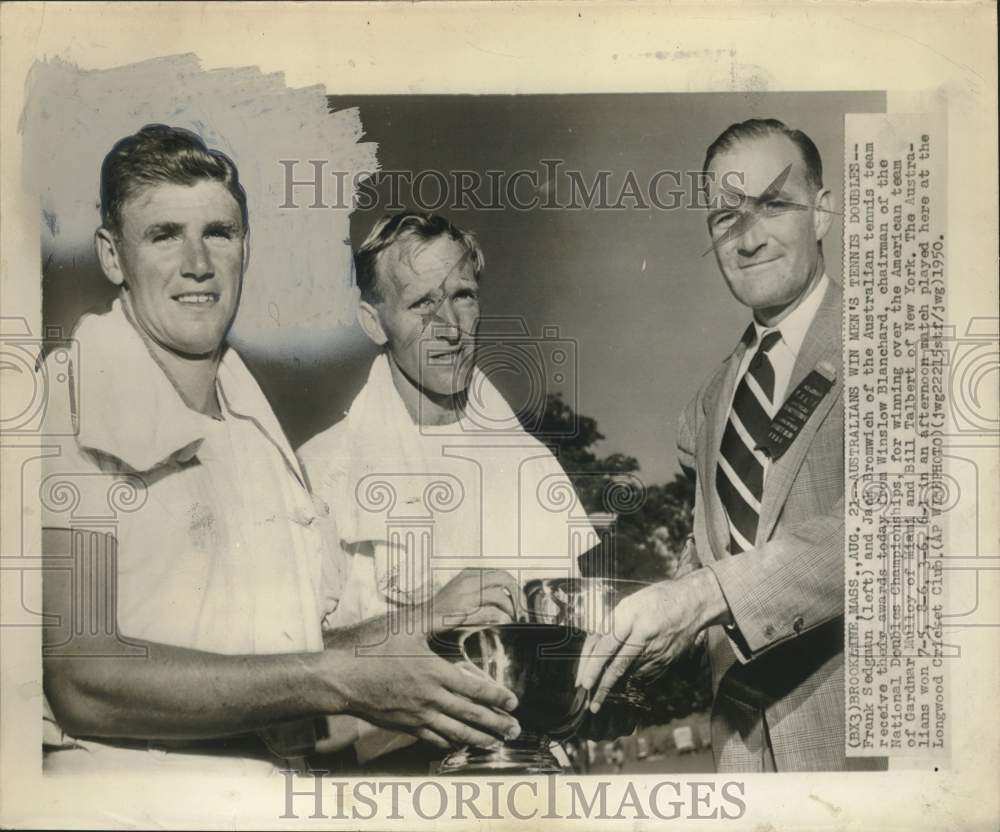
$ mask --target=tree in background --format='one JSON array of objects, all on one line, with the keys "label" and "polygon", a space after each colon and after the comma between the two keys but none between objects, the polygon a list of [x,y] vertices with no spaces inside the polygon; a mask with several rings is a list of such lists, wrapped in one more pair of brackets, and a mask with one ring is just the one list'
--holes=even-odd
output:
[{"label": "tree in background", "polygon": [[[617,514],[614,530],[614,575],[619,578],[652,581],[673,577],[678,564],[678,558],[692,527],[694,499],[694,482],[682,473],[677,473],[671,482],[660,484],[644,483],[639,475],[640,465],[634,457],[619,453],[599,457],[593,447],[604,438],[594,419],[577,413],[558,395],[548,395],[542,413],[518,414],[524,427],[556,451],[561,464],[574,484],[583,507],[590,514],[609,512]],[[598,562],[599,554],[593,553],[591,562]],[[584,564],[585,575],[591,573]]]}]

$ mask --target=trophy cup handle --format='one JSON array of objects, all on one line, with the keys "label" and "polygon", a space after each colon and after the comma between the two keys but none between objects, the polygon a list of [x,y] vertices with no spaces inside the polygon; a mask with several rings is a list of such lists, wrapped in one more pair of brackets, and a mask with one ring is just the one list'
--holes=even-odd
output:
[{"label": "trophy cup handle", "polygon": [[[505,684],[503,669],[509,663],[504,661],[505,653],[504,645],[496,631],[491,628],[485,628],[466,631],[460,634],[457,647],[461,655],[460,666],[467,672],[473,673],[494,682]],[[467,643],[474,634],[481,643],[480,660],[475,660],[468,652]]]}]

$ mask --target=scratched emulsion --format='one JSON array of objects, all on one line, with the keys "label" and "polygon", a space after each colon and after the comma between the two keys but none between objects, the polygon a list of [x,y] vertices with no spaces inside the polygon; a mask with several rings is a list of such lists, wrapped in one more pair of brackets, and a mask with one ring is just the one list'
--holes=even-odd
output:
[{"label": "scratched emulsion", "polygon": [[[326,90],[319,85],[301,89],[287,88],[282,74],[265,74],[253,67],[204,71],[195,55],[178,55],[107,70],[89,71],[58,59],[36,62],[29,77],[27,102],[20,126],[24,139],[26,188],[40,194],[42,256],[81,267],[92,256],[92,235],[99,222],[98,202],[100,161],[116,140],[154,121],[190,129],[235,160],[249,198],[251,251],[241,308],[231,337],[241,350],[279,361],[303,360],[327,352],[352,320],[357,296],[350,276],[349,211],[356,179],[377,169],[376,144],[361,142],[362,125],[356,108],[328,113]],[[308,161],[323,160],[322,195],[311,186],[296,188],[287,201],[286,168],[280,160],[299,160],[290,173],[297,180],[313,180],[316,168]],[[337,193],[339,183],[346,184],[345,193]],[[280,207],[288,201],[299,207]]]}]

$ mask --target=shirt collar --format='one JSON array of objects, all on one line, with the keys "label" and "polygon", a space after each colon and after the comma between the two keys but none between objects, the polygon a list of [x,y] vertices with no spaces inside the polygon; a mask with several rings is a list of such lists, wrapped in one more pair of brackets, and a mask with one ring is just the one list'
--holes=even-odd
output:
[{"label": "shirt collar", "polygon": [[[216,425],[214,420],[188,407],[150,353],[145,343],[125,315],[120,299],[116,299],[108,313],[101,315],[86,315],[78,324],[74,337],[79,346],[77,401],[79,424],[78,442],[81,446],[114,456],[137,472],[147,471],[173,458],[190,459]],[[280,451],[296,475],[301,479],[301,471],[273,413],[258,385],[235,350],[228,347],[220,364],[217,382],[224,411],[253,419]]]},{"label": "shirt collar", "polygon": [[794,356],[798,356],[807,333],[826,293],[830,280],[825,272],[820,279],[803,301],[776,326],[768,327],[763,326],[754,319],[744,335],[744,340],[749,339],[747,346],[757,343],[768,333],[777,329],[781,335],[781,340],[788,348]]}]

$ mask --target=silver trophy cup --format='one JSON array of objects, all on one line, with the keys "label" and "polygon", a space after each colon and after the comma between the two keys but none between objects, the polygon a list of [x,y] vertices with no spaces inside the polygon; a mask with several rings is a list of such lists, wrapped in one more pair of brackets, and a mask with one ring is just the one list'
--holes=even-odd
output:
[{"label": "silver trophy cup", "polygon": [[[614,632],[614,608],[620,600],[647,585],[641,582],[598,578],[561,578],[530,581],[525,586],[528,608],[526,622],[458,628],[432,637],[431,646],[442,656],[507,687],[519,698],[514,714],[523,728],[520,737],[489,748],[468,747],[451,753],[438,768],[441,774],[524,773],[557,773],[563,770],[549,748],[551,741],[568,738],[576,732],[587,715],[589,693],[575,683],[587,638]],[[607,711],[620,711],[625,719],[649,708],[646,690],[625,677],[612,689],[603,707]]]}]

